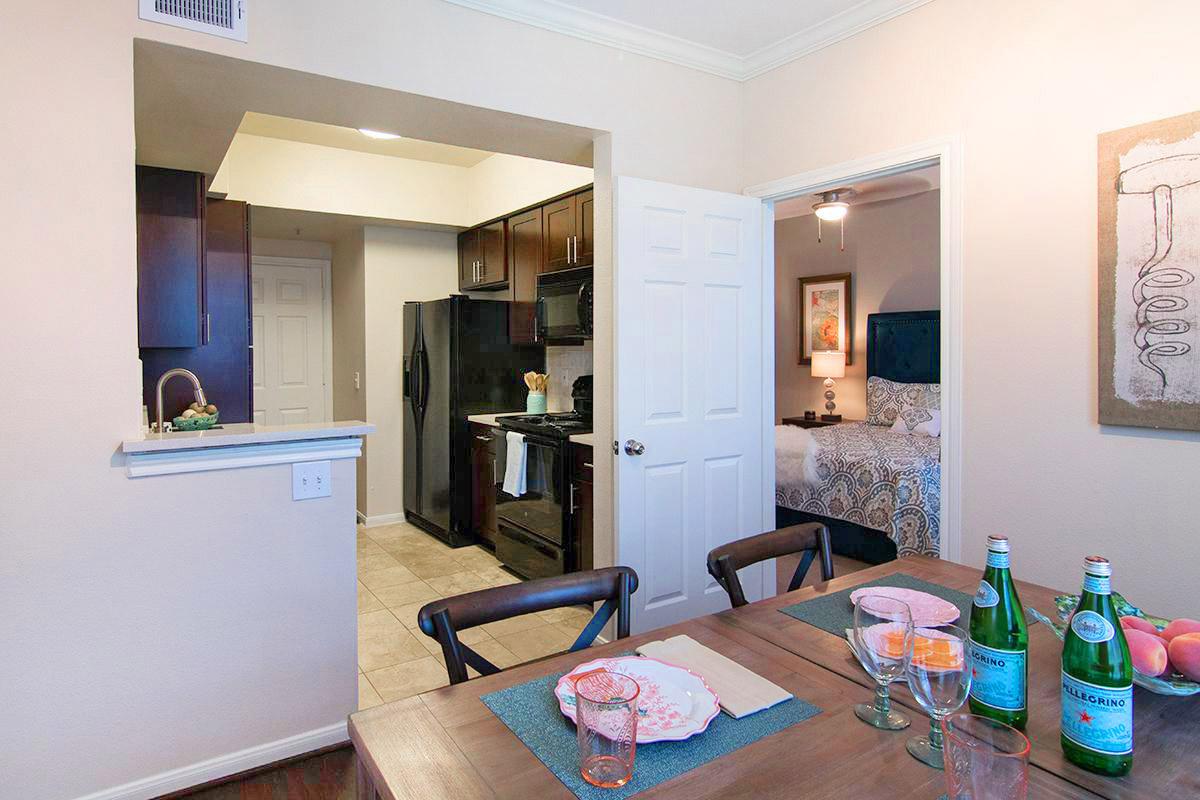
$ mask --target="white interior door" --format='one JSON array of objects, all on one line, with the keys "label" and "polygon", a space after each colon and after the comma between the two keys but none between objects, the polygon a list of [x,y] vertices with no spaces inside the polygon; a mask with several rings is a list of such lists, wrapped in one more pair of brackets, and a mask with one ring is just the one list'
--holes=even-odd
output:
[{"label": "white interior door", "polygon": [[254,422],[261,424],[288,424],[327,421],[325,375],[325,292],[323,267],[279,264],[254,260],[252,277],[252,302],[254,394]]},{"label": "white interior door", "polygon": [[[756,198],[620,177],[615,184],[617,269],[615,290],[617,407],[615,430],[620,450],[617,456],[617,563],[636,568],[641,586],[633,597],[633,628],[639,632],[729,607],[727,595],[705,570],[706,553],[716,546],[766,530],[764,493],[763,318],[763,203]],[[749,598],[762,597],[762,565],[745,569],[740,576]],[[635,456],[626,449],[627,440],[641,444],[645,451]]]}]

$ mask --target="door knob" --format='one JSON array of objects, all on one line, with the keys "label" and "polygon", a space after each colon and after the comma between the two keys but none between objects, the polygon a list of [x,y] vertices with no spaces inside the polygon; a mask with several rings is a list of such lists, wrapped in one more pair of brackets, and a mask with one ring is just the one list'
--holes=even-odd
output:
[{"label": "door knob", "polygon": [[625,442],[624,450],[627,455],[636,456],[640,456],[645,452],[645,448],[643,444],[633,439],[630,439]]}]

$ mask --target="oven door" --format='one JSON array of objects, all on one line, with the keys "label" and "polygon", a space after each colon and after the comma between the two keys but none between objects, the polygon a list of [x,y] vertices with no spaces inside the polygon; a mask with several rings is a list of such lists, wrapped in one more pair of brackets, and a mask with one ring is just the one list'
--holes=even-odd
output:
[{"label": "oven door", "polygon": [[593,290],[591,267],[581,269],[538,275],[536,314],[538,339],[545,341],[590,339],[592,335]]},{"label": "oven door", "polygon": [[566,501],[565,468],[561,443],[551,440],[543,440],[527,435],[524,440],[526,453],[525,462],[526,491],[517,498],[503,490],[507,467],[507,431],[498,427],[495,432],[497,481],[496,509],[498,521],[505,521],[534,534],[559,547],[565,546],[564,521],[564,506]]}]

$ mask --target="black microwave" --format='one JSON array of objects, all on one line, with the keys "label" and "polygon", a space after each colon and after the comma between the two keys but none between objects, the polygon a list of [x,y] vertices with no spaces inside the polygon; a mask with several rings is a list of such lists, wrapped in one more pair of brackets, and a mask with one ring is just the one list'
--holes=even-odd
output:
[{"label": "black microwave", "polygon": [[591,266],[542,274],[537,276],[536,309],[536,332],[538,341],[548,344],[570,344],[593,338],[593,276]]}]

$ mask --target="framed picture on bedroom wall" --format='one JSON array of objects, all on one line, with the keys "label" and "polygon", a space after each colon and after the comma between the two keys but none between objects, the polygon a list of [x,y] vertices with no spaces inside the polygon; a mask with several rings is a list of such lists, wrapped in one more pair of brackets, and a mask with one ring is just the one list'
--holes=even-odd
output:
[{"label": "framed picture on bedroom wall", "polygon": [[798,364],[811,366],[812,352],[839,350],[846,353],[846,365],[852,364],[853,353],[852,279],[850,272],[841,274],[801,277],[799,281],[799,333]]}]

